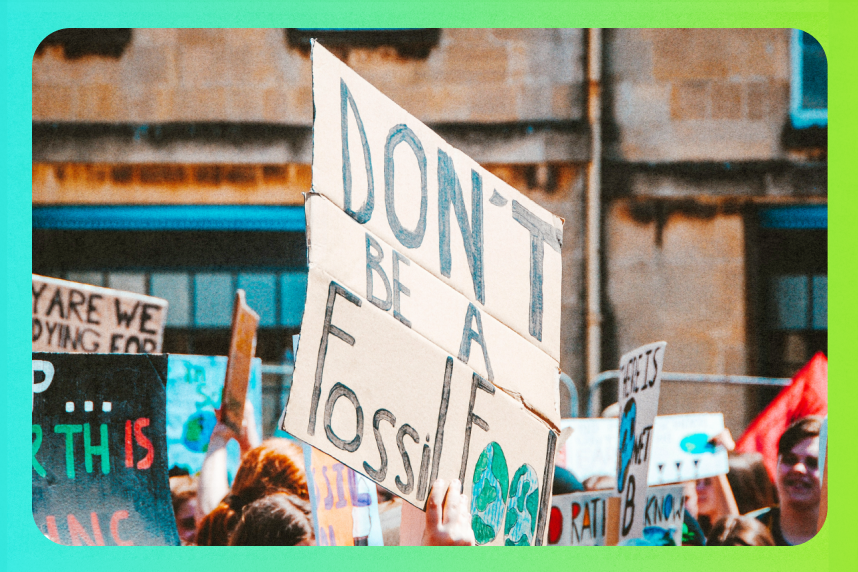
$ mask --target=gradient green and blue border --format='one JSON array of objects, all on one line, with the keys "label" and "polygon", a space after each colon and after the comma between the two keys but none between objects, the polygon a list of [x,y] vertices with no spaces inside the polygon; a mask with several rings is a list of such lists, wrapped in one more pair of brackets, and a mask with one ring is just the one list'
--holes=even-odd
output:
[{"label": "gradient green and blue border", "polygon": [[[474,570],[613,570],[636,571],[815,570],[852,568],[856,560],[855,517],[858,507],[852,481],[858,474],[858,454],[847,451],[847,440],[858,434],[851,408],[858,397],[849,348],[855,345],[852,327],[857,323],[854,281],[858,276],[854,255],[858,234],[858,188],[855,98],[857,39],[854,2],[833,0],[648,1],[644,0],[559,1],[527,0],[506,1],[274,0],[171,0],[126,1],[68,0],[4,0],[2,39],[4,97],[2,195],[4,276],[0,283],[2,298],[2,390],[6,409],[2,442],[0,479],[3,536],[0,540],[0,554],[7,570],[51,569],[64,572],[101,570],[146,571],[283,569],[313,571],[344,570]],[[57,546],[40,535],[31,517],[30,415],[27,411],[30,354],[31,192],[31,86],[32,56],[40,40],[55,29],[73,27],[413,27],[747,27],[800,28],[814,35],[828,52],[830,85],[829,273],[830,443],[830,495],[828,523],[815,539],[800,547],[769,549],[701,548],[676,549],[630,548],[435,549],[411,548],[382,548],[363,550],[327,548],[80,548]]]}]

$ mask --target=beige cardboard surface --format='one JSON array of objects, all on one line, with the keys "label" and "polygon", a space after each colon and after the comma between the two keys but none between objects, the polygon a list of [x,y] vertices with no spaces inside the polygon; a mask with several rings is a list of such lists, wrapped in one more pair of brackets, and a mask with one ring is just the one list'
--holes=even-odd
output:
[{"label": "beige cardboard surface", "polygon": [[72,282],[32,274],[33,323],[33,352],[110,353],[160,353],[168,304],[166,300],[144,295]]},{"label": "beige cardboard surface", "polygon": [[620,361],[619,400],[619,447],[617,469],[617,492],[621,498],[620,507],[620,526],[618,540],[621,544],[626,540],[640,538],[643,534],[648,472],[652,439],[652,431],[657,411],[666,342],[654,342],[640,347],[622,356]]},{"label": "beige cardboard surface", "polygon": [[[682,533],[684,521],[685,500],[683,484],[651,487],[648,490],[644,523],[644,527],[660,527],[668,532],[676,546],[682,546]],[[656,534],[652,534],[653,540]]]},{"label": "beige cardboard surface", "polygon": [[530,406],[556,426],[560,423],[558,399],[558,364],[553,358],[487,313],[482,311],[480,305],[471,301],[410,260],[405,249],[392,247],[346,214],[322,195],[312,194],[307,197],[306,208],[310,264],[324,269],[347,288],[381,308],[396,319],[403,329],[411,329],[470,367],[500,388],[520,397]]},{"label": "beige cardboard surface", "polygon": [[[474,533],[486,544],[503,544],[506,519],[511,519],[513,540],[543,543],[549,508],[556,434],[520,403],[475,374],[473,370],[375,306],[335,282],[326,272],[313,265],[308,273],[308,294],[292,389],[280,428],[334,457],[418,507],[424,508],[430,483],[437,477],[462,480],[465,494],[472,499],[472,513],[489,524]],[[494,497],[482,490],[491,488],[498,492]],[[516,502],[523,495],[526,502]]]},{"label": "beige cardboard surface", "polygon": [[409,259],[435,275],[559,361],[560,335],[562,221],[455,149],[316,43],[312,54],[314,115],[313,190],[323,195],[388,244],[404,252]]},{"label": "beige cardboard surface", "polygon": [[548,540],[548,545],[567,546],[606,546],[608,499],[617,495],[614,491],[603,491],[583,492],[552,496],[552,509]]},{"label": "beige cardboard surface", "polygon": [[246,303],[244,290],[238,289],[235,296],[231,329],[231,335],[227,367],[221,405],[221,420],[237,434],[241,433],[242,420],[244,416],[245,399],[249,380],[252,360],[255,355],[259,317]]}]

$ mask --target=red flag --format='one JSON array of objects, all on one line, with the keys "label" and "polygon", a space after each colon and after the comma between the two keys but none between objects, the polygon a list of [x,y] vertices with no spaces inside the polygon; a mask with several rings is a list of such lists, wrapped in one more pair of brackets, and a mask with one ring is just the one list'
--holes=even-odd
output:
[{"label": "red flag", "polygon": [[819,351],[793,378],[791,384],[782,390],[776,397],[750,425],[736,444],[736,451],[741,453],[758,452],[763,455],[765,465],[773,481],[775,477],[778,452],[778,440],[783,433],[793,422],[810,415],[818,415],[823,416],[827,414],[827,359],[823,353]]}]

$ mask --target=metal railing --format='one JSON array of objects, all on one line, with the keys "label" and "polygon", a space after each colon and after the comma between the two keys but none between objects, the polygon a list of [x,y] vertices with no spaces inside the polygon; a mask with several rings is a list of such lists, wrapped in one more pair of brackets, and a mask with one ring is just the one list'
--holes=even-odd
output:
[{"label": "metal railing", "polygon": [[[682,382],[721,383],[743,385],[760,385],[774,387],[786,387],[793,381],[789,378],[777,378],[750,376],[714,374],[677,373],[663,372],[661,381]],[[606,381],[613,379],[620,380],[620,370],[610,370],[601,373],[591,381],[588,387],[587,404],[587,417],[597,417],[600,413],[595,411],[596,407],[593,398],[602,384]]]}]

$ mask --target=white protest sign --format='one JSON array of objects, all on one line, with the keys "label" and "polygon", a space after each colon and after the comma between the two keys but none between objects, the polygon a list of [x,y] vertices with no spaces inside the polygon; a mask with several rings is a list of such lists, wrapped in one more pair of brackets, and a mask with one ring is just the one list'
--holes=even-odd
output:
[{"label": "white protest sign", "polygon": [[657,342],[642,346],[622,356],[620,361],[618,454],[617,461],[617,492],[621,497],[618,542],[642,536],[644,525],[644,512],[647,490],[647,481],[653,426],[657,412],[661,378],[663,370],[665,342]]},{"label": "white protest sign", "polygon": [[571,546],[606,546],[608,513],[608,500],[617,494],[613,491],[593,491],[552,496],[551,516],[549,526],[548,545]]},{"label": "white protest sign", "polygon": [[323,268],[345,287],[397,319],[404,328],[410,328],[473,369],[484,378],[521,399],[543,417],[558,425],[560,421],[557,390],[559,366],[555,360],[489,314],[480,311],[479,306],[445,284],[421,267],[410,262],[407,251],[400,247],[394,248],[360,225],[323,196],[312,194],[306,200],[309,264]]},{"label": "white protest sign", "polygon": [[[712,446],[709,441],[724,430],[722,413],[695,413],[689,414],[657,416],[652,431],[652,445],[648,476],[648,486],[674,483],[726,474],[729,469],[726,449]],[[565,467],[582,481],[592,476],[605,476],[616,477],[618,440],[618,418],[592,419],[562,419],[561,429],[572,428],[572,435],[560,446],[565,448]]]},{"label": "white protest sign", "polygon": [[426,504],[429,486],[437,477],[461,480],[472,503],[477,541],[483,544],[541,544],[545,534],[557,434],[519,402],[387,313],[340,285],[320,268],[311,265],[308,275],[308,293],[292,388],[280,428],[319,449],[422,509]]},{"label": "white protest sign", "polygon": [[657,416],[653,431],[653,443],[649,468],[648,485],[655,485],[682,482],[726,474],[729,470],[727,451],[722,447],[715,446],[709,441],[724,430],[723,414],[719,413],[672,415]]},{"label": "white protest sign", "polygon": [[562,221],[461,153],[380,92],[315,42],[312,51],[314,117],[313,190],[327,197],[355,221],[475,303],[558,361],[560,345]]},{"label": "white protest sign", "polygon": [[684,485],[673,485],[652,487],[648,489],[644,522],[644,537],[652,541],[659,541],[669,545],[681,546],[684,520],[685,504]]},{"label": "white protest sign", "polygon": [[168,305],[167,300],[139,294],[88,285],[32,274],[33,326],[33,352],[102,353],[160,353]]}]

